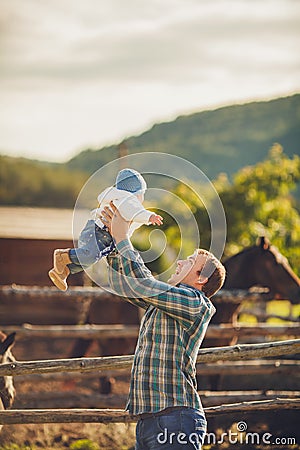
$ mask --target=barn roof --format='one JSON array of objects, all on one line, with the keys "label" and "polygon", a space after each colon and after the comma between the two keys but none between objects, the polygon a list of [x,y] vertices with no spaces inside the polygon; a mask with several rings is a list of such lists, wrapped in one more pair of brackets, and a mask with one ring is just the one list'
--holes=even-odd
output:
[{"label": "barn roof", "polygon": [[21,207],[0,207],[0,238],[12,238],[35,239],[72,240],[73,213],[72,209],[37,208]]}]

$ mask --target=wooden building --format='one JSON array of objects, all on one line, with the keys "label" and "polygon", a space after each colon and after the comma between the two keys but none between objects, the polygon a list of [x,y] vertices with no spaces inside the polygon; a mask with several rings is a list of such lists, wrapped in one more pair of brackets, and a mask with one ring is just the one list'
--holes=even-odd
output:
[{"label": "wooden building", "polygon": [[[3,285],[13,284],[47,286],[53,285],[48,276],[48,272],[52,265],[52,257],[54,249],[73,247],[72,226],[73,214],[73,210],[42,208],[12,207],[0,207],[0,284]],[[77,285],[83,285],[83,273],[79,273],[68,278],[68,284],[72,286]]]}]

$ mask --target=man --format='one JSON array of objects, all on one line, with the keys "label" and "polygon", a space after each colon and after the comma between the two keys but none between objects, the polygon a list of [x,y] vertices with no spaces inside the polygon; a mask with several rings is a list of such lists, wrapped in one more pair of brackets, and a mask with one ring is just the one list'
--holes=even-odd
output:
[{"label": "man", "polygon": [[177,449],[201,449],[206,429],[206,420],[200,399],[197,392],[195,364],[199,348],[210,320],[215,310],[209,298],[221,288],[225,278],[225,269],[218,259],[206,250],[198,249],[185,260],[178,260],[176,270],[167,283],[156,280],[144,264],[139,254],[132,246],[128,237],[129,223],[123,219],[112,203],[110,208],[106,207],[103,212],[102,220],[109,229],[115,241],[116,251],[107,257],[109,268],[109,276],[110,284],[117,294],[125,297],[132,303],[147,310],[142,320],[132,368],[129,397],[126,409],[132,414],[138,415],[136,434],[136,450]]}]

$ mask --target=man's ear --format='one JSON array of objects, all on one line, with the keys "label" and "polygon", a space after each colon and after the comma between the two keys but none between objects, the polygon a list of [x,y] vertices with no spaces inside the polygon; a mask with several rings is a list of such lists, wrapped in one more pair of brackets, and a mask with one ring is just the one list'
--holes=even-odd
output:
[{"label": "man's ear", "polygon": [[206,277],[200,276],[196,283],[200,286],[201,286],[205,285],[208,281],[208,278]]}]

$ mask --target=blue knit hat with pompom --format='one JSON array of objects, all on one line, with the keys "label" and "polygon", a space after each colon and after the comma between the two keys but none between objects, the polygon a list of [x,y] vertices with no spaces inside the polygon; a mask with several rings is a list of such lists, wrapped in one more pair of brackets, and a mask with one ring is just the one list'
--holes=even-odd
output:
[{"label": "blue knit hat with pompom", "polygon": [[133,169],[126,168],[126,169],[121,170],[118,174],[116,178],[116,188],[120,190],[124,190],[134,194],[145,192],[147,188],[146,182],[140,173]]}]

